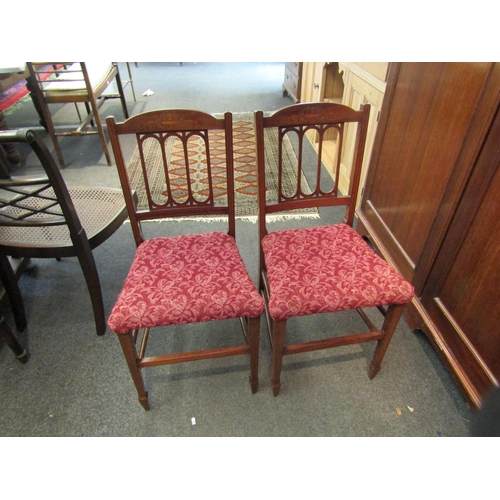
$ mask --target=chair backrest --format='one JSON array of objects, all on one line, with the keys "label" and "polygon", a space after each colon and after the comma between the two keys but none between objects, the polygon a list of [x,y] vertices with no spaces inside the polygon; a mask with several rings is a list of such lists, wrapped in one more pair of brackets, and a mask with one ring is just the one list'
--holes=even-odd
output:
[{"label": "chair backrest", "polygon": [[[167,218],[198,216],[228,216],[229,235],[235,237],[235,221],[232,122],[232,115],[228,112],[220,119],[206,113],[193,110],[169,109],[146,112],[132,117],[121,123],[116,123],[113,117],[108,117],[106,121],[118,171],[136,243],[140,244],[144,239],[140,226],[140,221]],[[122,144],[123,136],[132,136],[136,138],[136,149],[128,166],[125,162]],[[132,190],[138,192],[139,204],[133,203]]]},{"label": "chair backrest", "polygon": [[[61,231],[69,232],[74,244],[81,243],[86,237],[72,200],[58,167],[44,142],[36,132],[28,129],[23,129],[14,131],[0,131],[0,144],[7,143],[28,143],[36,154],[46,174],[23,176],[12,176],[8,178],[0,178],[0,226],[15,228],[22,228],[31,227],[40,229],[46,226],[61,226]],[[34,244],[36,241],[36,231],[33,232]],[[2,244],[8,244],[8,240],[0,242]]]},{"label": "chair backrest", "polygon": [[[358,111],[343,105],[332,103],[301,103],[284,108],[265,118],[263,111],[255,111],[255,123],[258,175],[259,203],[259,230],[261,240],[267,233],[265,215],[289,210],[330,206],[346,206],[345,222],[352,226],[353,222],[359,185],[370,110],[370,105],[365,105]],[[269,199],[266,195],[266,147],[265,132],[274,129],[278,136],[278,190],[276,199]],[[284,141],[289,141],[296,146],[297,161],[293,168],[297,169],[297,183],[290,192],[283,187],[288,183],[282,182],[283,175],[287,175],[283,160]],[[339,181],[342,165],[351,165],[350,173],[349,192],[342,194],[339,189]],[[348,127],[356,127],[353,148],[345,148]],[[334,171],[327,171],[322,161],[328,155]],[[306,178],[310,189],[306,189],[302,181]],[[317,154],[305,154],[308,148]],[[313,150],[311,143],[316,144]]]}]

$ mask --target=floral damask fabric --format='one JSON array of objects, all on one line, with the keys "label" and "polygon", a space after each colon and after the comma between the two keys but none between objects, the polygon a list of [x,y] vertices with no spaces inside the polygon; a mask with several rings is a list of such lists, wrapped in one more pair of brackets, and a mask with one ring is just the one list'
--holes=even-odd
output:
[{"label": "floral damask fabric", "polygon": [[392,304],[402,304],[410,302],[414,293],[413,286],[399,275],[388,263],[378,256],[352,228],[344,223],[337,225],[278,231],[268,234],[262,242],[270,289],[269,314],[276,320],[285,320],[291,317],[318,313]]},{"label": "floral damask fabric", "polygon": [[233,318],[244,316],[257,317],[262,314],[264,307],[263,300],[247,272],[233,238],[221,231],[205,234],[152,239],[144,242],[138,247],[134,260],[121,292],[108,320],[108,327],[117,333],[123,333],[136,328],[188,323]]}]

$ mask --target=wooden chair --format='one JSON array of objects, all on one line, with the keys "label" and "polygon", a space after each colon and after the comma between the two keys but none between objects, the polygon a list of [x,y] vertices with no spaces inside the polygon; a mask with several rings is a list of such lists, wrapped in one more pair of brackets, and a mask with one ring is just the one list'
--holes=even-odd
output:
[{"label": "wooden chair", "polygon": [[[272,384],[274,396],[279,395],[282,359],[285,355],[371,341],[377,342],[369,373],[370,380],[378,372],[384,355],[404,307],[413,297],[413,287],[371,249],[353,228],[357,193],[359,185],[370,106],[366,105],[359,111],[334,103],[306,103],[289,106],[266,118],[261,111],[255,112],[256,145],[257,153],[259,202],[260,274],[260,289],[266,300],[266,311],[273,352],[273,373]],[[301,343],[285,345],[287,320],[293,317],[341,311],[356,308],[371,331],[320,340],[313,332],[305,332]],[[346,206],[344,223],[296,229],[269,231],[266,225],[266,215],[288,210],[329,206]],[[279,142],[279,186],[277,199],[267,199],[265,168],[266,144],[263,133],[275,129]],[[286,137],[298,143],[297,171],[299,180],[293,192],[284,192],[281,186],[282,169],[281,148]],[[342,195],[338,190],[341,161],[346,161],[347,149],[343,147],[347,127],[357,127],[348,194]],[[386,316],[381,330],[377,330],[361,308],[379,307]],[[304,154],[308,134],[317,145],[318,156],[313,166],[307,163]],[[326,177],[322,159],[325,154],[336,155],[336,171]],[[308,177],[312,193],[308,195],[301,184],[301,171]],[[332,185],[327,188],[326,180]]]},{"label": "wooden chair", "polygon": [[[111,157],[108,150],[107,141],[99,114],[99,110],[106,100],[112,98],[119,98],[121,102],[124,116],[128,119],[128,112],[119,71],[117,63],[51,62],[27,62],[30,75],[28,80],[29,88],[34,96],[34,102],[37,106],[39,114],[43,117],[43,125],[51,136],[59,163],[61,167],[66,166],[58,139],[58,136],[95,134],[99,135],[107,163],[111,166]],[[79,126],[73,131],[63,131],[55,128],[49,106],[57,103],[74,103],[80,120]],[[82,121],[77,103],[85,103],[87,115]],[[96,129],[87,130],[87,126],[95,124]],[[53,75],[47,79],[47,74]]]},{"label": "wooden chair", "polygon": [[[0,131],[0,143],[28,143],[36,154],[44,170],[41,174],[0,179],[0,255],[24,259],[77,257],[83,271],[91,299],[98,336],[105,333],[106,321],[99,277],[92,250],[105,241],[120,227],[128,216],[122,191],[118,189],[88,186],[73,186],[67,187],[55,162],[48,149],[36,132],[24,129],[16,131]],[[20,331],[27,325],[16,275],[11,266],[6,264],[7,259],[0,259],[0,277],[13,306],[17,326]]]},{"label": "wooden chair", "polygon": [[[138,393],[139,401],[145,409],[149,409],[148,395],[141,372],[142,368],[181,362],[245,354],[250,354],[250,383],[253,394],[258,390],[258,361],[260,316],[264,309],[264,302],[246,270],[235,242],[235,213],[232,138],[232,115],[227,112],[222,120],[194,110],[160,110],[139,114],[122,123],[116,123],[112,117],[107,119],[108,130],[137,248],[129,273],[108,320],[108,327],[117,333]],[[188,324],[240,318],[245,340],[243,345],[198,350],[146,357],[146,348],[151,327],[171,326],[167,331],[176,332],[174,325]],[[215,216],[227,217],[228,232],[212,232],[146,239],[140,226],[143,221],[194,216]],[[135,137],[140,154],[140,162],[147,199],[147,208],[137,209],[131,195],[132,189],[120,142],[123,136]],[[151,175],[151,148],[157,148],[157,154],[164,176],[164,190],[160,196],[153,195]],[[225,157],[211,158],[209,139],[213,131],[224,130]],[[217,195],[213,178],[226,178],[225,200]],[[193,188],[195,182],[205,182],[206,192],[201,193]],[[135,348],[140,338],[140,349]]]}]

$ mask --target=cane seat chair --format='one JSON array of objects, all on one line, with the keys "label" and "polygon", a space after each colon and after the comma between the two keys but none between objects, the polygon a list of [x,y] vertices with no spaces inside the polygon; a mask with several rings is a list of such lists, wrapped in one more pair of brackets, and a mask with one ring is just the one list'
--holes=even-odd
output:
[{"label": "cane seat chair", "polygon": [[[92,250],[105,241],[123,224],[127,217],[125,202],[121,189],[87,186],[66,186],[58,167],[40,136],[34,131],[23,129],[16,131],[0,131],[0,143],[27,143],[35,153],[43,168],[39,173],[23,176],[15,176],[0,179],[0,255],[23,259],[77,257],[83,272],[90,296],[98,335],[103,335],[107,327],[99,276]],[[21,331],[26,325],[26,320],[16,276],[4,258],[0,267],[0,278],[13,307],[17,326]]]},{"label": "cane seat chair", "polygon": [[[365,104],[360,111],[335,103],[301,103],[284,108],[267,117],[260,111],[254,112],[258,174],[260,261],[260,289],[266,301],[266,313],[272,346],[273,366],[272,384],[274,396],[280,393],[282,360],[285,355],[372,341],[377,343],[369,371],[370,380],[376,375],[405,304],[412,300],[413,288],[358,235],[353,227],[370,106]],[[329,338],[321,338],[320,332],[307,332],[295,343],[286,344],[286,325],[289,318],[330,312],[357,309],[370,331],[361,333],[331,333]],[[343,223],[270,231],[266,222],[266,215],[290,210],[329,206],[346,206]],[[266,148],[265,133],[273,130],[279,135],[279,175],[277,200],[266,194],[266,174],[265,170]],[[282,144],[287,139],[297,143],[297,185],[286,193],[282,186]],[[339,189],[340,166],[350,148],[343,147],[347,129],[354,134],[352,164],[348,194],[343,195]],[[363,308],[379,308],[385,316],[382,328],[377,330]],[[335,172],[325,177],[323,159],[328,154],[334,158]],[[316,144],[317,155],[312,155],[313,165],[305,154],[309,139]],[[311,187],[310,192],[303,187],[301,173],[305,174]]]},{"label": "cane seat chair", "polygon": [[[235,242],[235,213],[232,126],[232,114],[227,112],[221,119],[202,112],[191,110],[159,110],[139,114],[122,123],[116,123],[112,117],[107,118],[107,125],[118,171],[125,197],[137,249],[126,280],[108,319],[108,327],[117,333],[137,391],[139,402],[148,411],[150,407],[142,373],[142,368],[196,360],[246,354],[250,356],[250,383],[253,394],[258,390],[258,361],[260,316],[264,309],[264,302],[246,269]],[[240,319],[245,341],[239,345],[200,349],[198,344],[181,352],[168,341],[170,354],[145,356],[151,327],[158,334],[178,333],[182,325],[219,320],[235,320]],[[176,236],[145,238],[141,222],[152,220],[191,217],[217,216],[227,220],[228,232],[207,231],[201,234],[183,234]],[[135,138],[140,155],[140,166],[147,203],[137,207],[131,196],[131,171],[125,164],[123,146],[127,136]],[[149,152],[155,147],[158,151],[163,189],[161,195],[155,194],[152,177],[154,159]],[[210,148],[211,134],[223,132],[224,153],[215,155]],[[195,184],[202,183],[205,188],[195,189]]]},{"label": "cane seat chair", "polygon": [[[117,63],[101,62],[88,63],[82,62],[27,62],[30,75],[28,82],[28,86],[34,97],[34,101],[40,115],[43,119],[42,124],[50,134],[59,163],[61,167],[65,166],[62,150],[58,140],[58,136],[98,134],[108,165],[111,165],[111,158],[107,144],[107,140],[99,113],[101,107],[107,99],[120,98],[124,117],[128,118],[128,111],[122,83]],[[74,103],[80,122],[76,130],[64,130],[60,127],[55,127],[49,105],[58,103]],[[85,103],[87,115],[82,120],[77,103]],[[89,124],[96,127],[89,129]]]}]

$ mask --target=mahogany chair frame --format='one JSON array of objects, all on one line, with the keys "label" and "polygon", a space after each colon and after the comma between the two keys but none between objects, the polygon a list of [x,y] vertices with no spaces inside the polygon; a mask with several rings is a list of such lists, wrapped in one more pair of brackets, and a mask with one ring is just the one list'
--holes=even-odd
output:
[{"label": "mahogany chair frame", "polygon": [[[60,171],[47,147],[36,132],[28,129],[14,131],[0,131],[0,143],[28,143],[37,156],[45,172],[27,176],[15,176],[0,179],[0,255],[24,259],[77,257],[85,278],[91,301],[98,335],[104,335],[106,328],[105,313],[99,275],[92,251],[114,234],[127,218],[126,206],[121,189],[86,186],[66,186]],[[0,277],[13,308],[13,312],[18,330],[23,330],[27,323],[16,274],[6,259],[0,260]],[[67,228],[67,236],[61,235],[61,228]]]},{"label": "mahogany chair frame", "polygon": [[[34,97],[34,101],[43,120],[42,124],[50,134],[60,166],[65,167],[62,150],[58,140],[59,136],[98,134],[108,165],[112,163],[102,122],[99,114],[99,110],[107,99],[116,98],[120,99],[124,116],[127,120],[129,116],[122,83],[117,63],[110,63],[107,74],[103,74],[99,82],[92,82],[85,62],[74,63],[66,62],[28,62],[27,66],[30,74],[29,87]],[[50,112],[49,105],[59,103],[75,103],[76,109],[81,122],[75,130],[67,131],[56,129]],[[50,87],[55,81],[64,84],[74,84],[78,89],[59,89]],[[82,120],[76,103],[85,103],[87,116]],[[114,79],[116,82],[118,93],[107,93],[106,91]],[[53,74],[54,78],[44,79],[43,74]],[[96,129],[87,129],[89,124],[95,125]],[[73,64],[79,64],[79,68],[73,68]]]},{"label": "mahogany chair frame", "polygon": [[[266,118],[261,110],[255,112],[256,147],[258,171],[259,209],[259,239],[260,243],[267,234],[266,215],[296,209],[342,206],[346,207],[344,222],[352,227],[354,222],[357,196],[359,189],[362,165],[370,111],[370,105],[366,104],[358,111],[343,105],[331,103],[301,103],[284,108]],[[369,331],[319,340],[308,341],[289,345],[285,345],[286,320],[276,321],[269,314],[267,306],[270,294],[266,265],[261,243],[260,246],[260,276],[259,287],[266,302],[266,318],[273,354],[273,367],[272,384],[274,396],[279,395],[281,384],[280,378],[283,356],[323,349],[375,341],[377,344],[369,370],[369,378],[372,379],[378,372],[389,343],[403,311],[405,305],[391,305],[380,309],[385,318],[381,329],[377,329],[362,309],[356,309],[368,327]],[[295,194],[291,196],[284,193],[281,188],[281,144],[284,136],[289,132],[297,133],[299,142],[297,179],[301,179],[303,148],[303,141],[307,141],[306,132],[312,130],[318,137],[318,155],[316,171],[316,178],[320,178],[324,140],[331,134],[331,128],[338,131],[337,145],[338,149],[336,171],[332,191],[322,191],[319,180],[311,194],[303,194],[299,181]],[[279,179],[278,200],[270,202],[266,201],[265,153],[264,131],[271,128],[278,128],[279,140]],[[341,154],[347,124],[357,124],[356,135],[348,194],[340,195],[338,189]]]},{"label": "mahogany chair frame", "polygon": [[[234,239],[236,235],[233,153],[232,114],[227,111],[222,119],[196,110],[169,109],[147,112],[134,116],[122,123],[116,123],[113,117],[108,117],[106,121],[118,172],[127,205],[132,231],[138,247],[145,239],[140,222],[165,218],[200,216],[227,216],[228,234]],[[150,410],[148,396],[142,374],[142,368],[206,359],[238,355],[250,355],[250,382],[252,394],[258,391],[258,369],[260,322],[260,317],[239,317],[245,342],[240,346],[223,347],[187,352],[146,356],[146,348],[151,328],[136,329],[118,335],[119,340],[138,394],[139,401],[145,410]],[[224,130],[227,189],[227,204],[222,206],[216,204],[211,183],[207,200],[197,200],[190,186],[189,161],[187,146],[189,139],[194,136],[199,136],[203,141],[209,175],[211,167],[210,157],[209,132],[217,130]],[[160,204],[153,198],[147,176],[147,164],[141,147],[147,139],[154,138],[163,145],[167,139],[173,137],[181,141],[184,149],[184,162],[189,193],[185,201],[179,202],[171,194],[174,189],[169,172],[169,163],[164,152],[162,155],[166,189],[170,194],[167,202]],[[136,136],[138,147],[141,151],[141,165],[145,180],[148,208],[140,209],[134,201],[126,164],[120,142],[120,136]]]}]

